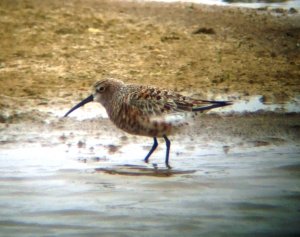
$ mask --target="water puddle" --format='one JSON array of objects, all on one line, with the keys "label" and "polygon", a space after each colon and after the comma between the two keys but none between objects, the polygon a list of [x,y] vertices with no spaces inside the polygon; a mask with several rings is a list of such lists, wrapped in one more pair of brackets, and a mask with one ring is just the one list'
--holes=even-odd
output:
[{"label": "water puddle", "polygon": [[194,173],[197,171],[195,170],[178,170],[163,168],[159,168],[159,170],[155,164],[153,168],[135,165],[126,164],[124,165],[119,165],[112,168],[95,168],[96,172],[102,172],[108,174],[116,175],[133,176],[142,176],[163,177],[170,177],[175,175],[190,174]]},{"label": "water puddle", "polygon": [[285,9],[294,8],[299,9],[300,7],[300,1],[296,0],[284,1],[285,0],[271,1],[266,0],[264,1],[248,1],[242,0],[238,1],[230,0],[145,0],[143,1],[169,2],[167,3],[175,2],[194,3],[210,5],[231,6],[239,7],[254,8],[266,8],[264,7],[273,8],[281,8]]},{"label": "water puddle", "polygon": [[272,104],[264,103],[264,97],[259,95],[257,96],[253,96],[248,98],[248,99],[237,101],[233,101],[233,105],[220,109],[217,111],[228,113],[235,113],[256,112],[262,112],[260,111],[268,112],[289,113],[299,113],[300,111],[300,96],[299,96],[288,102],[280,104]]}]

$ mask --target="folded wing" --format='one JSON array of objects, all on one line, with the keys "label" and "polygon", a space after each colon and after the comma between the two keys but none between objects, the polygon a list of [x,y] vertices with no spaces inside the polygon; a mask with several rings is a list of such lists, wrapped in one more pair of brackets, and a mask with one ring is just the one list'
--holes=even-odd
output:
[{"label": "folded wing", "polygon": [[156,89],[155,88],[146,87],[139,91],[134,91],[130,96],[129,100],[127,100],[130,105],[135,107],[141,111],[143,115],[150,116],[163,116],[171,114],[176,114],[184,112],[203,112],[208,110],[225,106],[231,105],[232,103],[228,101],[219,101],[203,100],[199,100],[172,92],[165,90]]}]

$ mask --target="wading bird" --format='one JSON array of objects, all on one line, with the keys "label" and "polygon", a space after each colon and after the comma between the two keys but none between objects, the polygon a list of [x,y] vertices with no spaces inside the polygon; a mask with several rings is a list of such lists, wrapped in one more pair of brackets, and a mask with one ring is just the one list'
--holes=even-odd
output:
[{"label": "wading bird", "polygon": [[166,150],[165,163],[168,168],[171,168],[169,164],[169,155],[171,143],[167,136],[176,132],[181,127],[186,124],[188,115],[197,112],[201,112],[220,107],[231,105],[230,101],[220,101],[200,100],[184,96],[173,91],[143,85],[127,84],[119,80],[110,78],[98,82],[94,85],[92,94],[69,110],[64,116],[65,117],[78,108],[92,101],[98,102],[104,106],[111,121],[119,128],[131,134],[152,137],[154,140],[152,147],[144,159],[144,161],[148,163],[149,158],[158,146],[157,137],[163,137],[166,143]]}]

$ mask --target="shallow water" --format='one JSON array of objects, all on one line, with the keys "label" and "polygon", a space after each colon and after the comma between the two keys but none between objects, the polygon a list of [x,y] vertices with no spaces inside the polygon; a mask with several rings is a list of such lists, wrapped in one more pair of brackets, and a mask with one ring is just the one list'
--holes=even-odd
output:
[{"label": "shallow water", "polygon": [[[179,2],[196,3],[212,5],[217,5],[234,6],[241,7],[254,8],[269,7],[274,8],[278,8],[278,7],[287,9],[290,8],[295,8],[299,9],[300,7],[300,1],[296,0],[284,1],[254,1],[242,1],[244,0],[238,1],[234,1],[214,0],[155,0],[154,1],[165,2]],[[153,0],[146,0],[149,1],[153,1]]]},{"label": "shallow water", "polygon": [[147,165],[141,160],[151,146],[151,138],[119,137],[113,132],[104,132],[98,135],[86,129],[73,130],[71,126],[67,125],[70,130],[50,131],[41,134],[37,131],[21,130],[14,134],[10,131],[6,133],[6,141],[2,135],[0,158],[0,236],[180,236],[184,235],[193,236],[292,236],[300,233],[299,225],[300,217],[300,188],[299,179],[300,175],[299,144],[294,142],[268,144],[258,143],[253,144],[222,142],[185,137],[172,140],[171,161],[173,169],[169,170],[164,167],[163,160],[166,147],[162,143]]}]

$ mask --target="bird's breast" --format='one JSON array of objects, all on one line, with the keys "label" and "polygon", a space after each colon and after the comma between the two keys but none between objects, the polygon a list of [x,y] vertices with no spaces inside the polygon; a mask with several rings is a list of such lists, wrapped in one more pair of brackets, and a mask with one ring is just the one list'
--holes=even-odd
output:
[{"label": "bird's breast", "polygon": [[173,127],[172,123],[170,122],[153,119],[149,116],[145,115],[142,111],[137,108],[124,103],[116,109],[107,111],[110,118],[115,125],[126,132],[137,135],[140,135],[152,137],[161,137],[164,135],[168,135],[172,133]]}]

